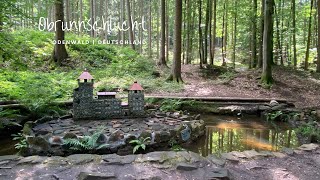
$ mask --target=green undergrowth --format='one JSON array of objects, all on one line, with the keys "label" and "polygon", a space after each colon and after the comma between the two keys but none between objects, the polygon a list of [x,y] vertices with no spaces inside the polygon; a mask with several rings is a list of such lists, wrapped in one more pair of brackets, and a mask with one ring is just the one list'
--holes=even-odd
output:
[{"label": "green undergrowth", "polygon": [[35,114],[40,113],[44,114],[49,111],[52,113],[59,114],[59,108],[49,105],[53,102],[72,99],[73,89],[77,87],[77,78],[86,67],[95,79],[95,91],[112,90],[115,88],[128,89],[132,83],[136,80],[141,84],[147,93],[152,92],[176,92],[181,90],[183,86],[165,81],[166,73],[161,73],[160,77],[153,76],[156,69],[155,62],[140,55],[135,51],[128,47],[98,44],[93,44],[92,41],[98,39],[93,39],[85,35],[80,36],[68,33],[66,35],[66,40],[79,40],[84,42],[89,41],[89,44],[72,44],[66,45],[70,57],[64,62],[62,67],[58,67],[52,62],[51,57],[53,50],[53,44],[54,34],[50,32],[41,32],[29,29],[11,32],[1,32],[0,35],[0,50],[0,101],[11,100],[18,100],[20,103],[25,104],[28,109]]}]

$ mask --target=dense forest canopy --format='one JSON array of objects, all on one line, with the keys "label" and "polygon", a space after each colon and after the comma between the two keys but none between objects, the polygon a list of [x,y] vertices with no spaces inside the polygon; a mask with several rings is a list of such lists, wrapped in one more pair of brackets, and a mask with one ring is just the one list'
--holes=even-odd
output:
[{"label": "dense forest canopy", "polygon": [[[241,1],[233,0],[186,0],[182,1],[174,0],[75,0],[5,0],[0,2],[1,6],[0,25],[2,39],[1,52],[1,65],[5,66],[20,58],[14,57],[8,52],[13,50],[7,47],[10,38],[6,35],[23,29],[27,29],[45,33],[50,32],[55,32],[55,43],[65,39],[65,34],[74,36],[78,38],[90,36],[99,40],[100,44],[115,44],[130,47],[139,54],[156,60],[158,65],[165,66],[173,64],[172,73],[175,77],[180,73],[181,67],[176,64],[199,64],[201,69],[206,65],[219,65],[237,68],[263,68],[262,80],[270,84],[272,80],[271,71],[271,65],[281,65],[320,71],[320,61],[317,57],[319,22],[319,0],[245,0]],[[72,45],[67,45],[67,50],[63,44],[56,43],[52,50],[54,53],[51,57],[58,66],[67,64],[65,60],[69,58],[77,59],[69,52]]]}]

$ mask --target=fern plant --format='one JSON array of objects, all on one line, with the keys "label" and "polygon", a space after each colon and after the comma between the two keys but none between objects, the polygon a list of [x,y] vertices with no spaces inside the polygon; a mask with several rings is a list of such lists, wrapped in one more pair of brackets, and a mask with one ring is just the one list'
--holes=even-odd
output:
[{"label": "fern plant", "polygon": [[79,139],[65,139],[63,143],[65,145],[71,149],[74,150],[82,151],[83,150],[97,150],[108,146],[108,144],[103,144],[99,145],[98,140],[103,131],[102,132],[101,130],[96,132],[90,136],[85,136]]},{"label": "fern plant", "polygon": [[28,144],[26,138],[22,133],[17,133],[19,134],[12,134],[13,138],[14,141],[18,141],[19,142],[15,144],[15,148],[20,150],[28,147]]},{"label": "fern plant", "polygon": [[146,143],[149,143],[150,141],[150,137],[145,137],[147,138],[139,137],[141,138],[134,140],[132,140],[128,143],[132,144],[136,144],[135,145],[133,149],[133,154],[135,154],[135,152],[141,148],[141,149],[145,150],[146,148]]}]

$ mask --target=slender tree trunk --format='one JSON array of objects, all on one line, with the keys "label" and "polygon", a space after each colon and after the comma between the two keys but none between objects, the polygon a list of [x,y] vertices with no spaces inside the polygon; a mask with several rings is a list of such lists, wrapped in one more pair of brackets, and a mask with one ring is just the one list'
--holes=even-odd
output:
[{"label": "slender tree trunk", "polygon": [[149,10],[148,8],[149,18],[148,27],[149,25],[148,30],[148,50],[149,58],[152,58],[152,47],[151,42],[152,44],[151,40],[152,42],[152,18],[151,13],[152,15],[151,10],[152,4],[150,0],[149,5]]},{"label": "slender tree trunk", "polygon": [[208,29],[209,33],[209,42],[208,40],[209,45],[209,49],[210,63],[210,65],[212,61],[213,62],[212,47],[212,5],[213,1],[211,0],[210,0],[210,4],[209,9],[210,9],[209,14],[209,31]]},{"label": "slender tree trunk", "polygon": [[225,17],[226,19],[225,15],[226,7],[225,2],[226,4],[225,0],[224,1],[223,7],[223,11],[222,26],[222,43],[221,52],[222,62],[222,66],[226,65],[225,64],[225,57],[224,59],[225,55],[224,57],[225,52],[224,47],[225,49],[225,44],[224,46],[225,40],[225,32],[224,34],[225,28]]},{"label": "slender tree trunk", "polygon": [[[95,10],[95,1],[94,0],[90,0],[90,10],[91,24],[92,28],[95,20],[95,12],[94,14]],[[95,36],[95,32],[93,28],[91,30],[90,36],[91,34],[91,37],[94,37]]]},{"label": "slender tree trunk", "polygon": [[306,53],[305,59],[304,70],[308,70],[309,63],[308,59],[309,61],[309,52],[311,40],[311,29],[312,17],[313,1],[314,0],[311,0],[310,13],[309,19],[308,30],[308,36],[307,40]]},{"label": "slender tree trunk", "polygon": [[217,22],[216,24],[217,17],[216,19],[217,13],[217,0],[214,0],[213,13],[213,30],[212,34],[213,32],[212,39],[212,50],[211,48],[212,54],[212,61],[210,61],[210,64],[213,65],[214,63],[215,52],[216,38],[216,26]]},{"label": "slender tree trunk", "polygon": [[191,10],[190,4],[191,6],[191,1],[189,0],[184,1],[186,2],[186,6],[187,18],[187,27],[186,32],[187,30],[186,34],[187,38],[186,36],[186,59],[185,64],[189,64],[190,60],[190,41],[191,25],[191,12],[190,8]]},{"label": "slender tree trunk", "polygon": [[[143,42],[142,44],[143,40],[143,33],[144,35],[142,28],[139,28],[139,34],[141,45],[140,43],[139,50],[140,54],[144,53],[143,52]],[[140,17],[141,19],[144,15],[144,5],[143,0],[140,0]]]},{"label": "slender tree trunk", "polygon": [[228,65],[226,63],[227,55],[227,51],[228,35],[228,0],[225,0],[225,24],[224,22],[225,27],[223,28],[225,28],[224,33],[224,56],[222,65],[224,66]]},{"label": "slender tree trunk", "polygon": [[264,26],[264,18],[265,0],[261,0],[262,2],[261,10],[260,23],[260,31],[259,48],[259,53],[258,64],[258,68],[262,68],[263,60],[263,42]]},{"label": "slender tree trunk", "polygon": [[[280,15],[279,11],[280,13],[281,4],[281,0],[279,0],[278,4],[278,8],[277,6],[274,7],[274,11],[276,16],[276,33],[277,45],[276,49],[275,62],[273,63],[278,64],[279,58],[282,59],[282,54],[281,50],[282,48],[280,38]],[[281,59],[280,62],[283,62]]]},{"label": "slender tree trunk", "polygon": [[272,41],[273,41],[273,15],[273,7],[274,5],[273,0],[265,0],[264,20],[264,24],[263,43],[263,66],[262,77],[261,79],[263,83],[270,84],[272,83],[272,72],[271,68],[273,55],[272,56],[273,45]]},{"label": "slender tree trunk", "polygon": [[174,51],[174,56],[172,69],[172,73],[168,79],[179,83],[182,82],[183,82],[181,76],[181,41],[182,23],[182,0],[175,0],[175,9],[176,7],[175,14],[175,32]]},{"label": "slender tree trunk", "polygon": [[252,0],[252,19],[252,25],[251,48],[251,55],[252,63],[252,67],[255,68],[257,67],[257,39],[256,35],[257,27],[257,0]]},{"label": "slender tree trunk", "polygon": [[157,45],[156,43],[157,52],[157,56],[156,54],[157,59],[159,59],[159,51],[160,37],[159,28],[160,24],[160,20],[159,15],[161,10],[162,9],[157,6],[159,6],[159,2],[158,1],[154,1],[158,3],[156,5],[157,9],[156,7],[157,16],[156,31],[156,36],[157,34],[156,38],[157,37],[156,41]]},{"label": "slender tree trunk", "polygon": [[317,31],[318,29],[318,34],[317,49],[317,67],[316,71],[319,72],[320,72],[320,0],[317,1],[317,5],[318,21],[318,26]]},{"label": "slender tree trunk", "polygon": [[297,65],[297,55],[296,51],[297,53],[296,46],[296,25],[295,10],[295,0],[293,0],[291,1],[292,5],[292,24],[293,28],[292,26],[293,40],[293,60],[294,66],[296,69]]},{"label": "slender tree trunk", "polygon": [[[79,21],[82,22],[83,20],[83,0],[80,0],[80,12]],[[81,35],[82,31],[81,27],[82,29],[81,25],[78,31],[79,31],[79,35],[80,33]]]},{"label": "slender tree trunk", "polygon": [[[62,29],[62,25],[64,21],[63,0],[56,0],[55,5],[55,17],[56,21],[59,21],[56,24],[55,38],[56,42],[65,40],[64,39],[64,32]],[[65,46],[65,44],[61,43],[56,43],[54,47],[53,58],[54,61],[60,66],[61,66],[63,62],[68,56]]]},{"label": "slender tree trunk", "polygon": [[170,39],[169,24],[169,3],[166,3],[166,31],[165,29],[166,33],[166,61],[170,60],[169,59],[169,55]]},{"label": "slender tree trunk", "polygon": [[165,55],[165,15],[166,17],[165,8],[166,10],[165,5],[166,7],[165,2],[165,0],[161,0],[161,38],[160,53],[160,57],[158,63],[158,65],[162,66],[166,66]]},{"label": "slender tree trunk", "polygon": [[199,32],[199,54],[200,64],[200,68],[203,68],[203,58],[204,54],[203,50],[203,46],[202,31],[201,27],[202,13],[202,4],[201,0],[198,0],[198,4],[199,8],[198,6],[199,14],[198,30]]},{"label": "slender tree trunk", "polygon": [[232,55],[233,67],[235,70],[236,53],[236,49],[237,37],[237,4],[238,0],[235,0],[234,8],[235,8],[234,20],[234,24],[233,39],[233,53]]},{"label": "slender tree trunk", "polygon": [[[121,6],[121,18],[120,16],[121,20],[121,22],[122,24],[125,20],[125,7],[126,1],[124,0],[120,0]],[[121,31],[121,39],[123,43],[125,40],[125,31]],[[125,43],[121,44],[124,46],[125,46]]]},{"label": "slender tree trunk", "polygon": [[130,1],[128,0],[126,0],[127,4],[127,12],[128,18],[129,28],[129,32],[130,44],[132,49],[135,50],[134,37],[134,30],[132,24],[131,12],[130,5]]},{"label": "slender tree trunk", "polygon": [[207,60],[208,54],[207,49],[208,51],[208,31],[209,27],[210,11],[210,0],[207,0],[206,3],[207,7],[206,5],[206,14],[205,25],[204,40],[204,59],[203,63],[206,64],[207,64]]}]

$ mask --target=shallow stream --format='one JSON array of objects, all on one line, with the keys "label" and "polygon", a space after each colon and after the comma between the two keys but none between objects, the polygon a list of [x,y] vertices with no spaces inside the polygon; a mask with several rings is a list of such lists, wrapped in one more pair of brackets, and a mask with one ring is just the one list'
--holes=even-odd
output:
[{"label": "shallow stream", "polygon": [[295,133],[288,123],[276,122],[266,122],[257,117],[242,117],[222,116],[218,116],[202,116],[206,123],[206,134],[197,141],[183,146],[186,149],[200,154],[203,156],[207,156],[210,154],[214,154],[219,155],[226,152],[236,151],[253,150],[251,149],[259,150],[278,151],[285,147],[291,147],[289,148],[297,147],[299,144]]}]

